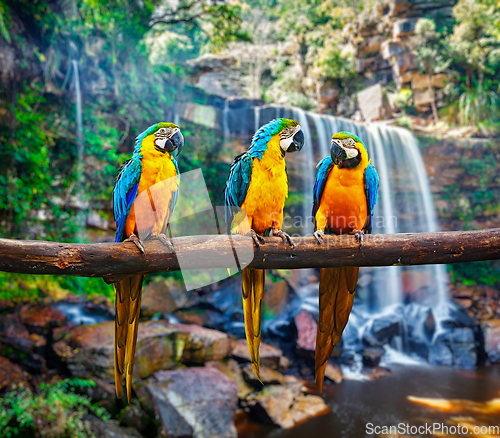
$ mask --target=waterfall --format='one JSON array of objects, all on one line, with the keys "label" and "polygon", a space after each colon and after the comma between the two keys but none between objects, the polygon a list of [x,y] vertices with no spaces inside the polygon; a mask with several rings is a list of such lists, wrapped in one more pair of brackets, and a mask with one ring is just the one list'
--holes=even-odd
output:
[{"label": "waterfall", "polygon": [[311,218],[312,205],[313,201],[313,190],[315,175],[314,171],[316,163],[314,163],[314,152],[312,147],[306,147],[313,144],[308,119],[306,112],[297,108],[293,108],[293,118],[298,121],[304,134],[304,144],[305,146],[302,151],[304,159],[302,160],[303,168],[303,230],[302,234],[305,235],[311,234],[314,230]]},{"label": "waterfall", "polygon": [[77,59],[72,59],[72,65],[74,74],[74,78],[76,101],[76,114],[77,136],[77,171],[76,194],[78,207],[77,214],[77,228],[78,226],[77,237],[79,242],[83,242],[83,232],[85,224],[85,216],[83,210],[83,205],[84,205],[82,197],[83,193],[83,179],[84,157],[83,123],[82,106],[82,100],[79,76],[78,63]]},{"label": "waterfall", "polygon": [[[255,107],[253,111],[254,131],[263,124],[276,117],[293,117],[299,122],[304,132],[305,146],[299,153],[302,179],[296,186],[300,186],[303,197],[303,217],[305,226],[300,233],[304,235],[311,234],[312,228],[310,217],[312,202],[312,190],[316,171],[315,167],[318,161],[329,153],[331,136],[338,131],[349,131],[359,136],[366,145],[372,163],[376,168],[380,177],[379,200],[374,212],[373,233],[379,234],[438,231],[439,227],[424,163],[416,139],[411,132],[405,129],[389,126],[382,122],[365,124],[331,116],[311,113],[295,108],[282,108],[275,106]],[[380,311],[413,300],[407,296],[412,287],[418,289],[422,282],[429,292],[428,302],[435,308],[447,301],[447,274],[444,266],[440,265],[424,266],[364,268],[360,271],[360,278],[366,279],[358,284],[357,294],[367,301],[373,311]],[[290,185],[294,186],[294,181],[290,181]]]},{"label": "waterfall", "polygon": [[224,142],[225,142],[229,141],[230,137],[229,118],[229,103],[228,99],[225,99],[224,104],[223,114],[222,121],[222,125],[224,138]]}]

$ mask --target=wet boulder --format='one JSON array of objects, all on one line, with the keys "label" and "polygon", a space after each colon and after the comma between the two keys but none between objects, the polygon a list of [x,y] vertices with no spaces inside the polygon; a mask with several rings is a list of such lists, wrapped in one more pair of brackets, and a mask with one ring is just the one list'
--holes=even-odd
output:
[{"label": "wet boulder", "polygon": [[474,333],[471,328],[456,328],[450,331],[442,333],[438,336],[429,351],[429,362],[433,365],[437,365],[452,366],[458,368],[475,368],[477,361],[477,354]]},{"label": "wet boulder", "polygon": [[444,305],[446,306],[442,311],[444,315],[441,321],[441,326],[445,329],[450,330],[456,328],[470,327],[471,328],[475,326],[475,322],[465,311],[465,310],[455,303],[450,301]]},{"label": "wet boulder", "polygon": [[261,392],[253,394],[243,402],[244,407],[253,416],[266,423],[274,425],[284,429],[290,429],[312,417],[328,413],[330,410],[321,397],[310,395],[305,395],[296,388],[278,385],[272,385],[264,388]]},{"label": "wet boulder", "polygon": [[154,374],[155,383],[148,384],[148,389],[152,396],[156,412],[162,424],[161,434],[172,437],[205,437],[210,436],[224,438],[237,438],[237,433],[233,418],[235,414],[238,402],[238,385],[214,367],[194,367],[171,371],[159,371]]},{"label": "wet boulder", "polygon": [[394,337],[399,335],[402,329],[402,325],[401,316],[395,313],[391,313],[379,317],[374,319],[371,330],[372,336],[379,342],[383,345],[390,342]]},{"label": "wet boulder", "polygon": [[379,366],[382,357],[384,353],[384,351],[382,348],[370,347],[364,349],[362,353],[362,361],[364,366],[373,368]]},{"label": "wet boulder", "polygon": [[337,384],[341,383],[343,379],[342,371],[340,367],[340,366],[329,361],[327,364],[325,371],[325,378]]},{"label": "wet boulder", "polygon": [[430,307],[421,305],[416,303],[412,303],[406,307],[404,313],[405,317],[406,335],[405,341],[409,352],[413,352],[422,357],[427,357],[430,345],[436,328],[436,324],[433,311]]},{"label": "wet boulder", "polygon": [[20,366],[16,364],[1,356],[0,357],[0,391],[7,390],[14,384],[18,385],[21,384],[27,385],[27,378]]},{"label": "wet boulder", "polygon": [[[194,325],[174,324],[172,325],[165,321],[149,321],[139,325],[134,368],[134,375],[145,378],[159,370],[173,368],[182,363],[202,363],[209,360],[217,360],[226,357],[229,353],[229,341],[226,334]],[[94,325],[82,325],[72,329],[67,337],[55,343],[53,347],[55,352],[62,361],[66,362],[68,368],[74,376],[83,376],[90,375],[110,379],[114,378],[114,322],[110,321]]]},{"label": "wet boulder", "polygon": [[316,348],[317,323],[313,315],[305,310],[301,310],[294,318],[294,322],[297,330],[297,339],[296,344],[297,352],[308,355],[313,355]]},{"label": "wet boulder", "polygon": [[201,299],[201,302],[211,306],[220,312],[228,316],[232,315],[236,311],[242,311],[242,297],[241,293],[242,289],[241,276],[235,276],[223,282],[220,286],[218,290],[208,294]]},{"label": "wet boulder", "polygon": [[288,303],[289,295],[289,287],[286,281],[281,279],[266,286],[266,292],[264,296],[264,306],[270,313],[274,315],[278,314],[283,311]]},{"label": "wet boulder", "polygon": [[18,315],[13,314],[7,315],[0,315],[0,354],[21,365],[31,372],[36,373],[41,373],[46,371],[46,364],[45,357],[47,341],[46,338],[35,333],[30,333],[24,324],[22,324]]},{"label": "wet boulder", "polygon": [[254,391],[254,388],[244,379],[241,367],[236,360],[230,358],[219,361],[210,361],[205,364],[206,367],[211,367],[215,368],[221,372],[238,385],[238,397],[243,399],[244,398]]},{"label": "wet boulder", "polygon": [[[79,377],[91,375],[106,379],[114,379],[114,321],[91,325],[81,325],[71,330],[68,338],[55,343],[53,347],[55,352],[66,365],[73,375]],[[172,327],[159,322],[151,322],[139,325],[139,329],[135,356],[134,373],[142,378],[147,377],[157,370],[175,366],[180,361],[184,343],[184,338],[178,336],[178,331]]]},{"label": "wet boulder", "polygon": [[153,420],[150,417],[139,405],[135,404],[128,404],[121,412],[119,418],[119,423],[121,427],[137,429],[140,433],[145,433]]},{"label": "wet boulder", "polygon": [[19,316],[21,321],[28,329],[32,333],[47,336],[53,328],[62,326],[61,325],[65,322],[66,318],[64,314],[54,307],[50,306],[35,306],[25,305],[20,310]]},{"label": "wet boulder", "polygon": [[137,429],[129,427],[121,427],[117,420],[109,420],[105,422],[102,420],[92,415],[85,415],[84,420],[90,423],[90,428],[93,434],[97,438],[142,438],[142,436]]},{"label": "wet boulder", "polygon": [[487,355],[488,361],[493,364],[497,364],[500,363],[500,319],[495,319],[486,322],[482,324],[483,333],[484,337],[484,348]]},{"label": "wet boulder", "polygon": [[286,342],[294,342],[295,338],[295,334],[293,325],[288,315],[281,314],[264,324],[265,333],[269,336],[278,338]]},{"label": "wet boulder", "polygon": [[[267,366],[273,369],[279,369],[280,359],[283,355],[283,353],[280,349],[261,342],[259,352],[260,350],[260,361],[262,366]],[[239,339],[239,340],[231,342],[231,356],[239,362],[250,362],[251,360],[246,339]]]},{"label": "wet boulder", "polygon": [[247,364],[242,368],[243,375],[246,381],[253,386],[262,389],[262,384],[266,385],[273,384],[278,384],[285,385],[285,380],[283,374],[278,371],[273,369],[266,366],[260,366],[260,377],[261,381],[258,380],[256,375],[253,371],[251,364]]},{"label": "wet boulder", "polygon": [[361,373],[364,377],[370,380],[377,380],[378,378],[391,376],[390,375],[390,370],[379,366],[374,366],[376,367],[368,367],[363,369]]},{"label": "wet boulder", "polygon": [[182,355],[182,363],[192,363],[201,364],[208,361],[219,360],[227,357],[230,352],[231,344],[227,334],[216,330],[209,329],[192,324],[174,324],[172,327],[185,337],[185,340]]},{"label": "wet boulder", "polygon": [[217,311],[208,309],[198,309],[189,309],[176,311],[174,315],[181,323],[188,324],[195,324],[200,326],[212,328],[217,329],[224,329],[224,325],[226,322],[226,318],[222,314]]},{"label": "wet boulder", "polygon": [[195,294],[187,292],[183,284],[172,278],[160,278],[148,284],[144,287],[141,302],[141,312],[143,316],[151,317],[158,313],[163,314],[175,312],[176,310],[190,307],[198,303],[198,299]]}]

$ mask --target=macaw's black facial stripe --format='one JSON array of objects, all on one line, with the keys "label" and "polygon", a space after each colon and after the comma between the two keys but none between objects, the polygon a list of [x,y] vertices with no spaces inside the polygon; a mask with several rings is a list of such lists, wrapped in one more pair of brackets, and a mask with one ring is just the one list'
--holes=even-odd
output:
[{"label": "macaw's black facial stripe", "polygon": [[347,160],[339,160],[337,164],[338,167],[341,168],[351,169],[356,167],[357,166],[358,166],[361,161],[361,155],[359,152],[357,156]]}]

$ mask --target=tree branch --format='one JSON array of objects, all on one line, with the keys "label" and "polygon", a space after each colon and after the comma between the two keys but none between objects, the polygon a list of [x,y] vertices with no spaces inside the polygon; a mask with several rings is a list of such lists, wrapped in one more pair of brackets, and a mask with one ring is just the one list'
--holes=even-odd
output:
[{"label": "tree branch", "polygon": [[[171,239],[177,254],[171,254],[163,244],[156,240],[145,242],[147,256],[142,256],[133,243],[74,244],[70,243],[0,239],[0,271],[34,274],[49,274],[94,277],[102,277],[109,282],[134,274],[142,274],[185,269],[206,269],[235,267],[234,254],[238,254],[240,267],[275,269],[319,268],[341,266],[379,266],[441,264],[500,259],[500,229],[476,231],[378,235],[366,235],[361,251],[353,236],[325,236],[324,244],[318,245],[313,237],[294,238],[297,247],[293,250],[276,237],[266,237],[266,243],[259,249],[253,247],[250,237],[217,235],[182,237]],[[251,261],[252,249],[255,255]]]}]

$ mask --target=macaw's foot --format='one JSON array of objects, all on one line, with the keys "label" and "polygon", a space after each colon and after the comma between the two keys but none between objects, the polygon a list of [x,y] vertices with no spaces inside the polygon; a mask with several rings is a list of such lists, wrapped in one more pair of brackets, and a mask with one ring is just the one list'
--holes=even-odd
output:
[{"label": "macaw's foot", "polygon": [[288,243],[291,248],[293,249],[295,248],[295,244],[291,237],[285,232],[281,230],[279,230],[274,233],[274,234],[282,238],[283,242]]},{"label": "macaw's foot", "polygon": [[123,241],[125,242],[129,242],[129,241],[133,242],[143,255],[147,255],[146,254],[145,248],[142,242],[135,234],[131,234],[128,238]]},{"label": "macaw's foot", "polygon": [[171,253],[175,253],[175,250],[171,242],[167,236],[165,234],[161,233],[156,236],[160,242],[164,245],[169,249]]},{"label": "macaw's foot", "polygon": [[256,233],[252,228],[249,233],[258,249],[259,247],[260,249],[260,243],[265,243],[265,239],[261,236]]},{"label": "macaw's foot", "polygon": [[359,243],[359,249],[361,250],[363,246],[363,242],[364,232],[361,230],[356,230],[351,233]]},{"label": "macaw's foot", "polygon": [[315,237],[318,244],[321,244],[324,238],[324,232],[320,230],[318,230],[314,232],[313,235]]}]

